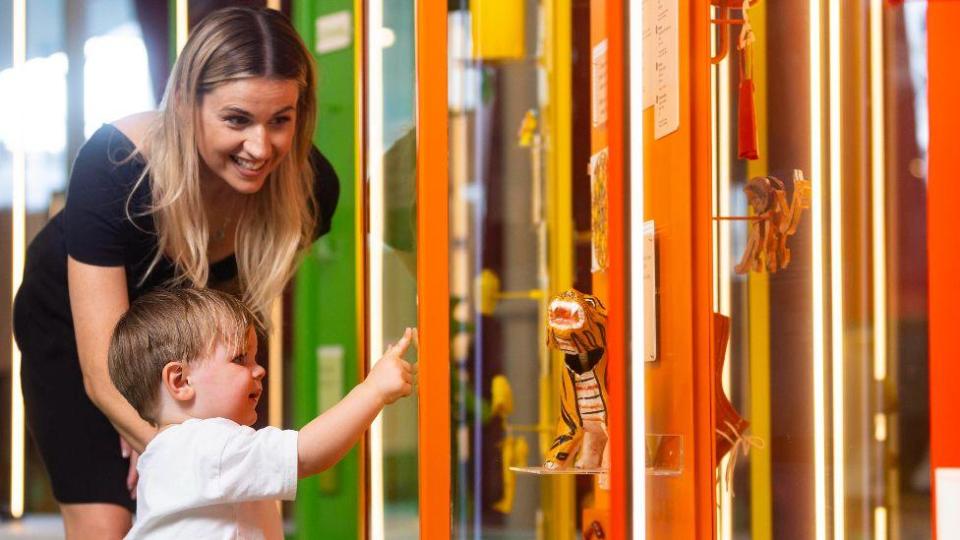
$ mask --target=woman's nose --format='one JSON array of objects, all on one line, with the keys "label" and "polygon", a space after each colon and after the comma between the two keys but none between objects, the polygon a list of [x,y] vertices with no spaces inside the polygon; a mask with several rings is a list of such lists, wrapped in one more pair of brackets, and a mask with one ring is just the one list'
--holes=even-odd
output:
[{"label": "woman's nose", "polygon": [[267,134],[264,126],[256,126],[250,129],[249,135],[244,143],[244,147],[246,151],[252,158],[260,160],[269,158],[269,145],[267,142]]}]

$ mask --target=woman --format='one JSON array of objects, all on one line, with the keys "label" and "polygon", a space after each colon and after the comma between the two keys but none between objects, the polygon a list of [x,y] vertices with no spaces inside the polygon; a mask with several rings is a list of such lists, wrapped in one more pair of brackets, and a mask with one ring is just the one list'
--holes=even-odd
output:
[{"label": "woman", "polygon": [[310,145],[315,123],[315,76],[308,50],[283,15],[267,9],[229,8],[213,13],[196,26],[175,65],[159,112],[139,114],[100,128],[82,148],[74,164],[66,207],[40,232],[28,250],[25,275],[15,303],[15,333],[24,357],[22,381],[29,426],[48,470],[69,538],[121,538],[130,527],[136,479],[135,458],[156,433],[110,384],[105,354],[113,327],[133,299],[158,286],[217,286],[228,288],[231,282],[261,320],[294,272],[299,252],[328,229],[340,188],[331,165]]}]

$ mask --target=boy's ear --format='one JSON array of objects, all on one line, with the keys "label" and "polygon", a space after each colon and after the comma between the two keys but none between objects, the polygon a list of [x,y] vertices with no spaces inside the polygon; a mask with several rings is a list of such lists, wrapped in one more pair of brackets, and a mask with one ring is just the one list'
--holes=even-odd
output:
[{"label": "boy's ear", "polygon": [[164,387],[171,396],[178,401],[188,401],[194,398],[194,390],[188,382],[183,363],[178,361],[167,362],[162,371],[162,382]]}]

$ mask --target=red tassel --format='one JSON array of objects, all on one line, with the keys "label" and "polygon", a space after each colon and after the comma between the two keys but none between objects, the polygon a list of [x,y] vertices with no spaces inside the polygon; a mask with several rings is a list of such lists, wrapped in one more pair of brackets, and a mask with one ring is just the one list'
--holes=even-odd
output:
[{"label": "red tassel", "polygon": [[740,65],[740,71],[741,77],[739,89],[738,118],[738,157],[741,159],[754,160],[758,159],[758,141],[754,95],[755,89],[752,77],[747,77],[747,71],[753,72],[746,64],[748,60],[747,50],[750,46],[741,50]]}]

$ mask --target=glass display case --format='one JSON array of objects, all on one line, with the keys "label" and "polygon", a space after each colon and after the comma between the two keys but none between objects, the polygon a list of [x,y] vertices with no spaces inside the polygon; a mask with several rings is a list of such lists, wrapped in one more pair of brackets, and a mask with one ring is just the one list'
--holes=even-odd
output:
[{"label": "glass display case", "polygon": [[[375,362],[388,345],[401,337],[405,327],[417,327],[417,256],[418,248],[417,229],[419,214],[416,202],[417,143],[415,125],[414,1],[368,1],[365,7],[365,94],[366,122],[364,127],[365,233],[366,344],[368,366]],[[368,533],[371,538],[411,539],[419,537],[418,440],[418,401],[415,395],[387,407],[370,428],[367,447]]]},{"label": "glass display case", "polygon": [[[624,468],[623,456],[612,449],[624,443],[613,422],[624,422],[622,377],[623,361],[622,322],[623,300],[611,300],[611,275],[622,270],[622,212],[611,192],[621,189],[621,173],[610,171],[609,114],[608,71],[621,68],[610,60],[606,24],[609,18],[603,2],[519,2],[472,1],[450,3],[447,14],[448,68],[450,345],[452,442],[452,536],[456,538],[600,537],[611,534],[611,461]],[[597,339],[576,353],[562,349],[563,309],[597,323]],[[584,294],[559,297],[568,288]],[[570,339],[578,340],[579,325]]]},{"label": "glass display case", "polygon": [[[340,174],[342,191],[332,230],[307,251],[285,307],[273,313],[291,332],[270,336],[269,424],[301,426],[344,396],[406,327],[419,328],[416,394],[384,409],[360,445],[334,468],[300,484],[297,501],[283,508],[298,537],[554,539],[913,538],[930,536],[931,364],[928,351],[927,172],[926,2],[711,0],[636,2],[613,0],[297,0],[256,2],[289,13],[319,65],[317,145]],[[0,126],[0,228],[15,277],[24,245],[61,201],[68,161],[94,125],[121,115],[82,74],[65,69],[66,58],[84,57],[91,81],[111,57],[141,71],[124,107],[148,108],[163,77],[148,78],[143,46],[158,61],[200,16],[225,2],[170,2],[171,37],[145,27],[147,3],[115,0],[95,18],[83,2],[29,2],[0,2],[0,35],[13,37],[0,50],[0,104],[18,127],[21,79],[52,93],[49,106],[28,122],[46,135]],[[0,426],[13,435],[3,449],[3,504],[14,514],[56,510],[16,404],[16,353],[0,353],[0,389],[9,399]]]},{"label": "glass display case", "polygon": [[[715,391],[731,408],[717,407],[717,446],[730,438],[739,442],[717,463],[717,538],[909,538],[929,536],[929,463],[924,463],[929,435],[927,426],[925,296],[919,292],[926,272],[923,235],[923,132],[915,122],[923,118],[923,89],[913,86],[924,72],[922,5],[873,2],[795,2],[777,5],[760,0],[747,9],[730,9],[735,24],[715,23],[718,45],[711,70],[713,134],[713,310],[730,319],[729,346]],[[733,26],[726,45],[718,35]],[[721,5],[715,7],[715,20],[724,18]]]},{"label": "glass display case", "polygon": [[[625,470],[624,286],[622,184],[622,91],[609,92],[608,81],[622,78],[622,56],[609,40],[622,38],[622,28],[607,31],[606,2],[520,2],[472,1],[444,6],[364,2],[364,151],[365,177],[368,358],[373,358],[388,333],[411,323],[402,315],[415,316],[420,330],[419,413],[395,420],[402,430],[418,424],[420,461],[402,465],[419,478],[418,497],[407,506],[419,519],[419,534],[463,538],[577,538],[618,534],[611,524],[614,507],[625,504],[625,482],[616,472]],[[367,454],[369,462],[367,529],[373,538],[405,537],[403,524],[391,521],[389,494],[378,487],[377,468],[388,463],[376,441],[382,428],[384,449],[400,432],[387,436],[391,412],[372,429]],[[558,351],[568,336],[564,316],[591,320],[589,346],[576,353]],[[388,12],[416,14],[415,63],[407,56],[405,27],[399,19],[388,20]],[[404,118],[405,80],[416,65],[416,114]],[[570,299],[563,309],[551,307],[554,297],[571,288]],[[408,120],[408,136],[391,132],[396,118]],[[406,289],[404,276],[417,276]],[[407,183],[405,174],[415,175],[416,184]]]}]

